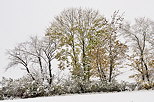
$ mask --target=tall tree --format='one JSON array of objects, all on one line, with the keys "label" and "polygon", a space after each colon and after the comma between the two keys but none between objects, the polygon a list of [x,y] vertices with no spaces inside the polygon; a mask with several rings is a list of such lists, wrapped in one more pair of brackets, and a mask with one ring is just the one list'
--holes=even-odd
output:
[{"label": "tall tree", "polygon": [[50,85],[52,84],[53,80],[52,65],[53,58],[54,60],[56,56],[55,52],[56,54],[57,46],[57,42],[51,39],[49,38],[51,37],[44,37],[46,38],[42,40],[42,45],[41,43],[42,47],[41,45],[42,51],[44,54],[45,55],[41,57],[45,60],[45,61],[48,66],[47,66],[49,74],[49,78],[48,81]]},{"label": "tall tree", "polygon": [[[117,14],[119,13],[117,12],[116,11],[113,15],[111,22],[106,20],[106,18],[99,14],[99,12],[91,9],[81,9],[71,8],[73,9],[68,9],[63,11],[60,15],[56,17],[54,21],[48,29],[47,33],[51,38],[56,39],[60,42],[59,47],[59,51],[62,51],[57,55],[61,56],[60,59],[63,59],[68,62],[70,61],[70,64],[72,68],[72,75],[76,76],[83,79],[84,80],[89,80],[93,73],[94,69],[97,69],[97,73],[99,73],[100,79],[107,78],[106,76],[109,76],[109,80],[110,82],[113,76],[114,70],[114,69],[118,63],[118,60],[124,55],[127,48],[126,45],[122,44],[117,38],[117,32],[121,25],[123,18]],[[110,72],[106,71],[109,69],[106,67],[109,67]],[[110,73],[105,75],[105,69],[106,73]],[[64,65],[64,62],[63,64],[60,65]]]},{"label": "tall tree", "polygon": [[117,67],[118,64],[119,66],[119,60],[123,59],[125,57],[126,49],[127,51],[127,46],[119,41],[118,36],[119,38],[118,33],[118,32],[122,24],[123,19],[122,15],[119,15],[119,11],[115,11],[112,16],[111,21],[108,23],[109,25],[108,29],[109,33],[108,31],[108,36],[106,48],[108,54],[109,70],[109,77],[108,81],[111,82],[113,78],[113,76],[114,76],[117,74],[113,75],[113,72],[114,74]]},{"label": "tall tree", "polygon": [[9,59],[10,59],[10,63],[8,64],[8,68],[12,67],[19,64],[23,65],[26,69],[26,70],[30,76],[31,76],[33,80],[41,80],[38,78],[41,78],[43,83],[44,80],[48,80],[49,84],[51,85],[53,79],[52,66],[52,61],[55,57],[55,53],[57,49],[56,42],[50,39],[50,37],[45,37],[44,39],[40,39],[36,36],[33,37],[30,37],[30,41],[29,41],[22,43],[18,44],[18,46],[14,48],[16,49],[10,50],[8,51]]},{"label": "tall tree", "polygon": [[24,67],[29,75],[30,75],[33,80],[35,80],[33,73],[30,71],[31,67],[31,63],[32,59],[30,55],[24,51],[27,50],[27,45],[28,47],[27,42],[24,43],[17,44],[19,45],[17,46],[13,49],[12,50],[8,50],[7,53],[9,57],[10,62],[9,63],[7,69],[17,65],[21,65],[24,66]]},{"label": "tall tree", "polygon": [[40,72],[41,76],[43,82],[44,80],[44,73],[43,69],[44,71],[43,67],[43,63],[42,59],[43,55],[42,49],[41,45],[42,47],[40,39],[36,36],[32,37],[30,37],[30,41],[26,42],[29,44],[29,49],[28,50],[24,50],[22,51],[32,56],[33,63],[38,64],[40,69]]},{"label": "tall tree", "polygon": [[132,61],[132,66],[133,66],[135,70],[139,72],[140,73],[133,76],[136,77],[137,77],[139,81],[143,82],[148,81],[148,82],[152,81],[153,71],[152,71],[153,69],[148,63],[153,60],[154,50],[153,46],[152,41],[154,35],[153,30],[154,32],[152,21],[146,18],[137,18],[139,19],[135,19],[135,23],[134,25],[126,24],[123,28],[124,32],[132,43],[131,45],[133,50],[133,54],[130,57],[130,58]]},{"label": "tall tree", "polygon": [[96,11],[89,9],[84,9],[78,8],[80,9],[71,8],[73,9],[68,9],[63,11],[59,17],[58,15],[55,19],[55,20],[48,29],[47,35],[48,35],[52,38],[59,39],[60,42],[59,47],[60,47],[62,52],[67,52],[63,55],[67,56],[67,58],[70,62],[71,63],[72,71],[71,71],[74,76],[82,78],[84,80],[89,80],[90,76],[90,71],[91,69],[89,63],[90,65],[89,55],[88,57],[89,50],[90,50],[88,46],[89,46],[91,39],[95,39],[91,35],[99,29],[103,28],[102,27],[102,23],[103,25],[106,21],[104,17],[100,15],[98,11]]}]

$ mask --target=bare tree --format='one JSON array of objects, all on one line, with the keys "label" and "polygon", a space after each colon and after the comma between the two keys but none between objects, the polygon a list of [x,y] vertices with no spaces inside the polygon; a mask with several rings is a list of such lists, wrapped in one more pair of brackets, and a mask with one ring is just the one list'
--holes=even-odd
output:
[{"label": "bare tree", "polygon": [[122,22],[124,18],[123,19],[122,15],[119,15],[119,11],[115,11],[112,16],[111,21],[107,24],[109,24],[108,30],[109,28],[107,43],[106,48],[108,53],[109,65],[109,82],[111,82],[115,75],[112,74],[115,73],[116,67],[118,63],[119,59],[123,59],[125,56],[125,54],[127,47],[125,44],[121,43],[117,37],[119,37],[118,35],[118,31],[120,28],[122,24]]},{"label": "bare tree", "polygon": [[30,49],[29,54],[34,55],[32,56],[36,57],[37,61],[35,61],[39,64],[40,68],[40,71],[42,76],[42,80],[44,80],[44,74],[43,69],[42,56],[42,52],[41,43],[37,36],[35,37],[31,37],[31,41],[29,42],[30,46]]},{"label": "bare tree", "polygon": [[10,61],[8,65],[7,69],[19,64],[24,66],[24,67],[29,75],[30,75],[33,80],[35,80],[35,79],[33,75],[31,71],[30,73],[30,66],[32,58],[31,57],[28,53],[24,52],[23,51],[23,50],[27,50],[27,43],[26,42],[24,43],[17,44],[19,45],[12,50],[8,50],[7,53],[9,55],[9,59]]},{"label": "bare tree", "polygon": [[[57,43],[54,41],[49,38],[51,37],[45,37],[44,39],[40,39],[36,36],[34,37],[30,37],[30,41],[25,42],[23,43],[17,44],[19,45],[12,50],[8,50],[9,60],[10,58],[10,63],[9,63],[7,68],[9,68],[19,64],[23,65],[28,73],[32,78],[34,81],[37,77],[38,80],[40,78],[40,74],[41,74],[41,78],[43,82],[46,78],[49,82],[49,84],[51,84],[53,79],[52,70],[51,61],[55,58],[55,54],[57,47]],[[48,76],[49,76],[49,78],[45,77]],[[48,71],[45,70],[48,69]]]},{"label": "bare tree", "polygon": [[137,18],[139,19],[135,19],[135,24],[131,26],[130,24],[126,24],[123,28],[123,30],[124,32],[132,43],[131,45],[133,50],[133,55],[132,53],[131,59],[133,59],[133,66],[140,74],[136,75],[138,76],[138,79],[141,75],[142,81],[146,81],[146,79],[149,83],[150,79],[151,74],[150,76],[151,71],[149,70],[151,70],[148,64],[152,59],[151,59],[154,54],[153,51],[154,51],[153,46],[153,42],[152,40],[154,35],[153,30],[154,32],[152,21],[146,18]]},{"label": "bare tree", "polygon": [[45,38],[42,42],[42,46],[41,47],[44,54],[43,59],[44,57],[46,64],[47,62],[48,67],[46,68],[48,68],[49,76],[49,81],[48,79],[50,86],[53,80],[52,67],[52,60],[56,58],[55,57],[56,53],[55,55],[57,48],[57,42],[53,40],[49,37],[45,37]]}]

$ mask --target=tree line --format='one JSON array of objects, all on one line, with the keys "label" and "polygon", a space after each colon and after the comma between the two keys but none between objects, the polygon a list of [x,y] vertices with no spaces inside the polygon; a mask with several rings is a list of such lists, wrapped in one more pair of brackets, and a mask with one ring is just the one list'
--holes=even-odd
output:
[{"label": "tree line", "polygon": [[[31,37],[29,41],[23,42],[19,44],[13,49],[8,50],[9,59],[10,61],[7,68],[17,67],[21,67],[25,69],[30,77],[33,81],[39,80],[43,82],[46,81],[51,87],[54,82],[55,74],[52,69],[55,69],[63,71],[68,70],[68,77],[70,74],[70,79],[78,82],[82,82],[87,83],[93,80],[99,80],[100,82],[104,82],[111,83],[115,81],[117,76],[121,74],[120,69],[123,68],[130,68],[134,70],[135,74],[129,77],[136,79],[137,84],[146,85],[153,85],[154,79],[154,22],[147,18],[139,18],[135,19],[134,25],[124,21],[124,18],[122,14],[120,16],[119,11],[115,11],[112,15],[110,19],[108,19],[102,15],[98,11],[91,9],[73,8],[63,10],[58,16],[55,17],[48,28],[47,28],[45,36],[42,38],[35,36]],[[56,60],[58,64],[56,68],[54,65]]]}]

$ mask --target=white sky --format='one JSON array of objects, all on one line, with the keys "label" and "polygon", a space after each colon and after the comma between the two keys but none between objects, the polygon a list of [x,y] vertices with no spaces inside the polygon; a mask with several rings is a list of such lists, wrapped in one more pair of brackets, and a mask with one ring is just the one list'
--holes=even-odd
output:
[{"label": "white sky", "polygon": [[13,77],[19,77],[23,74],[22,71],[20,71],[14,70],[16,71],[10,70],[4,73],[4,68],[5,68],[8,62],[6,55],[5,56],[6,49],[12,48],[18,43],[25,41],[31,35],[35,35],[44,36],[44,33],[46,29],[52,21],[53,17],[59,14],[63,9],[73,7],[77,7],[90,8],[98,10],[105,16],[110,17],[112,13],[116,10],[120,10],[121,13],[125,12],[125,19],[131,21],[135,18],[140,17],[146,17],[150,18],[154,21],[154,1],[152,0],[0,0],[0,36],[1,34],[0,41],[0,80],[2,76]]}]

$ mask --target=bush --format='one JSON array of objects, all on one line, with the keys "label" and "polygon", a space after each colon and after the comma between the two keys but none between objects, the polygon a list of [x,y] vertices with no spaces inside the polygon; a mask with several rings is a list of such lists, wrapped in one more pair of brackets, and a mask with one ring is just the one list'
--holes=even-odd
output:
[{"label": "bush", "polygon": [[2,89],[0,87],[0,100],[4,100],[3,93],[2,94]]},{"label": "bush", "polygon": [[16,80],[8,79],[3,79],[4,83],[2,86],[2,90],[3,94],[6,99],[11,97],[16,98],[24,98],[33,97],[44,96],[45,90],[43,89],[45,89],[41,82],[37,81],[34,81],[28,78],[24,78],[26,77]]},{"label": "bush", "polygon": [[108,83],[110,82],[104,81],[102,82],[98,80],[88,81],[87,82],[79,79],[66,79],[62,81],[59,83],[52,83],[52,85],[44,84],[42,81],[38,80],[34,81],[32,80],[28,77],[24,77],[22,78],[17,80],[7,79],[3,79],[2,91],[0,94],[0,99],[21,98],[28,98],[46,96],[58,95],[67,94],[72,94],[79,93],[77,94],[83,93],[100,92],[111,92],[116,91],[116,92],[128,90],[133,90],[135,89],[133,85],[125,82],[119,83],[115,81]]},{"label": "bush", "polygon": [[150,82],[152,83],[146,83],[142,85],[142,89],[148,89],[146,90],[150,89],[154,89],[154,83]]}]

